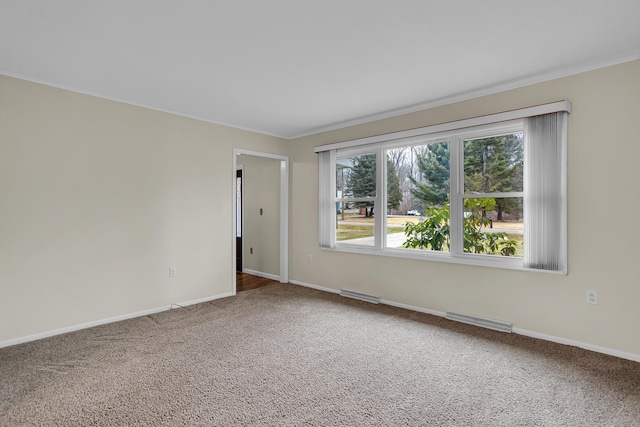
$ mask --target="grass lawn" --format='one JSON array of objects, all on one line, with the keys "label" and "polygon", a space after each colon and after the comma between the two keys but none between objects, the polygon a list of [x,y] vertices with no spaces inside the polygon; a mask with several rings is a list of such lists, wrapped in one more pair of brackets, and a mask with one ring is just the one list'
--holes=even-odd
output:
[{"label": "grass lawn", "polygon": [[[523,222],[519,221],[493,221],[493,229],[500,230],[523,230]],[[414,223],[418,223],[420,217],[416,216],[410,216],[395,215],[387,217],[387,223],[390,225],[404,225],[408,222]],[[367,223],[374,224],[374,217],[352,216],[345,216],[343,220],[340,214],[337,217],[337,221],[342,222],[350,222]]]},{"label": "grass lawn", "polygon": [[[400,225],[405,225],[406,222],[419,223],[419,217],[415,216],[387,216],[387,224]],[[337,221],[342,222],[348,222],[369,223],[374,224],[374,217],[352,216],[347,216],[343,219],[339,214],[337,217]]]},{"label": "grass lawn", "polygon": [[[374,234],[374,230],[373,226],[362,225],[342,224],[338,224],[337,228],[336,237],[337,241],[346,240],[357,239],[355,238],[372,237]],[[404,228],[388,228],[387,231],[388,234],[395,233],[400,233],[404,232]]]},{"label": "grass lawn", "polygon": [[515,256],[518,257],[523,257],[524,254],[523,239],[524,236],[521,234],[508,234],[507,237],[518,242],[518,244],[516,248],[516,252]]},{"label": "grass lawn", "polygon": [[[346,217],[343,221],[339,215],[336,236],[336,241],[341,241],[374,236],[374,218],[368,218],[359,216],[351,217]],[[389,216],[387,220],[388,225],[403,225],[407,222],[417,223],[420,218],[413,216]],[[522,230],[523,226],[521,222],[496,222],[495,220],[493,230]],[[506,234],[509,239],[515,240],[519,243],[516,249],[516,257],[522,257],[524,252],[523,243],[523,234]],[[400,233],[404,233],[404,228],[400,227],[387,227],[387,234]],[[443,250],[449,251],[448,247]],[[348,224],[350,222],[359,224]],[[363,223],[368,224],[372,225],[363,225]]]}]

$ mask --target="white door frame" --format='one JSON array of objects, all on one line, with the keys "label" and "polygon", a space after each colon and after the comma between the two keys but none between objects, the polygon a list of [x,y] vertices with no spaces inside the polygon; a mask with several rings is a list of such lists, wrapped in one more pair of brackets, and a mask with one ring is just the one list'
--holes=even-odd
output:
[{"label": "white door frame", "polygon": [[[242,207],[241,214],[241,221],[242,254],[242,261],[243,267],[245,262],[244,255],[244,245],[245,241],[244,236],[244,224],[245,212],[245,208],[244,175],[244,165],[237,166],[236,164],[235,169],[237,175],[237,171],[242,171],[241,184],[241,203]],[[236,234],[237,232],[237,197],[235,197],[234,200],[235,206],[234,210],[236,218],[235,226]],[[237,270],[237,263],[235,263],[233,268]],[[237,191],[238,190],[234,190],[234,195],[237,196]],[[237,238],[233,241],[237,244]],[[237,256],[233,259],[236,260]],[[237,182],[237,176],[236,178],[236,184]]]},{"label": "white door frame", "polygon": [[288,223],[289,201],[289,157],[280,155],[249,150],[233,148],[233,185],[232,202],[233,222],[232,233],[233,231],[232,248],[232,294],[236,296],[236,194],[236,179],[237,157],[240,155],[248,155],[258,157],[280,160],[280,275],[280,283],[288,283]]}]

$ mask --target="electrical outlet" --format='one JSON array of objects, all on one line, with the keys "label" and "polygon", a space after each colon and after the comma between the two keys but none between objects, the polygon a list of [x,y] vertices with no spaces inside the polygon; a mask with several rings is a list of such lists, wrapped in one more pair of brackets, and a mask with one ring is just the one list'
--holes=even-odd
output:
[{"label": "electrical outlet", "polygon": [[169,270],[169,277],[172,278],[176,277],[177,273],[176,272],[176,268],[174,267],[170,267]]},{"label": "electrical outlet", "polygon": [[310,263],[312,262],[312,256],[313,255],[309,254],[307,256],[307,262]]},{"label": "electrical outlet", "polygon": [[598,296],[597,291],[591,290],[587,290],[586,293],[586,302],[589,304],[597,304],[598,302]]}]

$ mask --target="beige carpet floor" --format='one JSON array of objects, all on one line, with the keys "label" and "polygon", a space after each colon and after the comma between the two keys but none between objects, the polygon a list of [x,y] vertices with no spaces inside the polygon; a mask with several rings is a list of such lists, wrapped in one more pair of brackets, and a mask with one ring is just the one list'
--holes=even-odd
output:
[{"label": "beige carpet floor", "polygon": [[570,347],[510,334],[500,333],[387,306],[377,306],[289,284],[279,284],[242,293],[238,296],[75,332],[0,350],[0,426],[245,426],[640,426],[640,364]]}]

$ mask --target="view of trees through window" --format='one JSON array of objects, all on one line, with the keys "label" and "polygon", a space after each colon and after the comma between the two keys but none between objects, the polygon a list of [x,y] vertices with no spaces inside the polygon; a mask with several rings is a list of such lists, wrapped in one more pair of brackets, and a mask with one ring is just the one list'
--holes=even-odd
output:
[{"label": "view of trees through window", "polygon": [[[448,140],[382,150],[386,157],[386,219],[386,247],[438,251],[449,251],[451,247],[451,197],[459,197],[458,220],[462,221],[463,240],[461,244],[462,252],[506,256],[523,256],[523,132],[507,134],[453,142]],[[336,184],[337,216],[336,241],[366,246],[373,245],[376,204],[376,154],[364,154],[359,156],[341,157],[336,160]],[[462,175],[460,185],[463,189],[460,194],[451,194],[451,143],[458,143],[462,154],[457,163]]]},{"label": "view of trees through window", "polygon": [[338,217],[336,223],[336,240],[359,245],[370,246],[374,245],[374,223],[376,188],[376,170],[377,158],[375,154],[364,154],[362,155],[340,158],[336,159],[336,197],[338,201],[336,205]]},{"label": "view of trees through window", "polygon": [[524,135],[521,132],[463,141],[464,194],[473,194],[473,198],[464,198],[464,252],[495,254],[506,256],[523,256],[523,195]]}]

